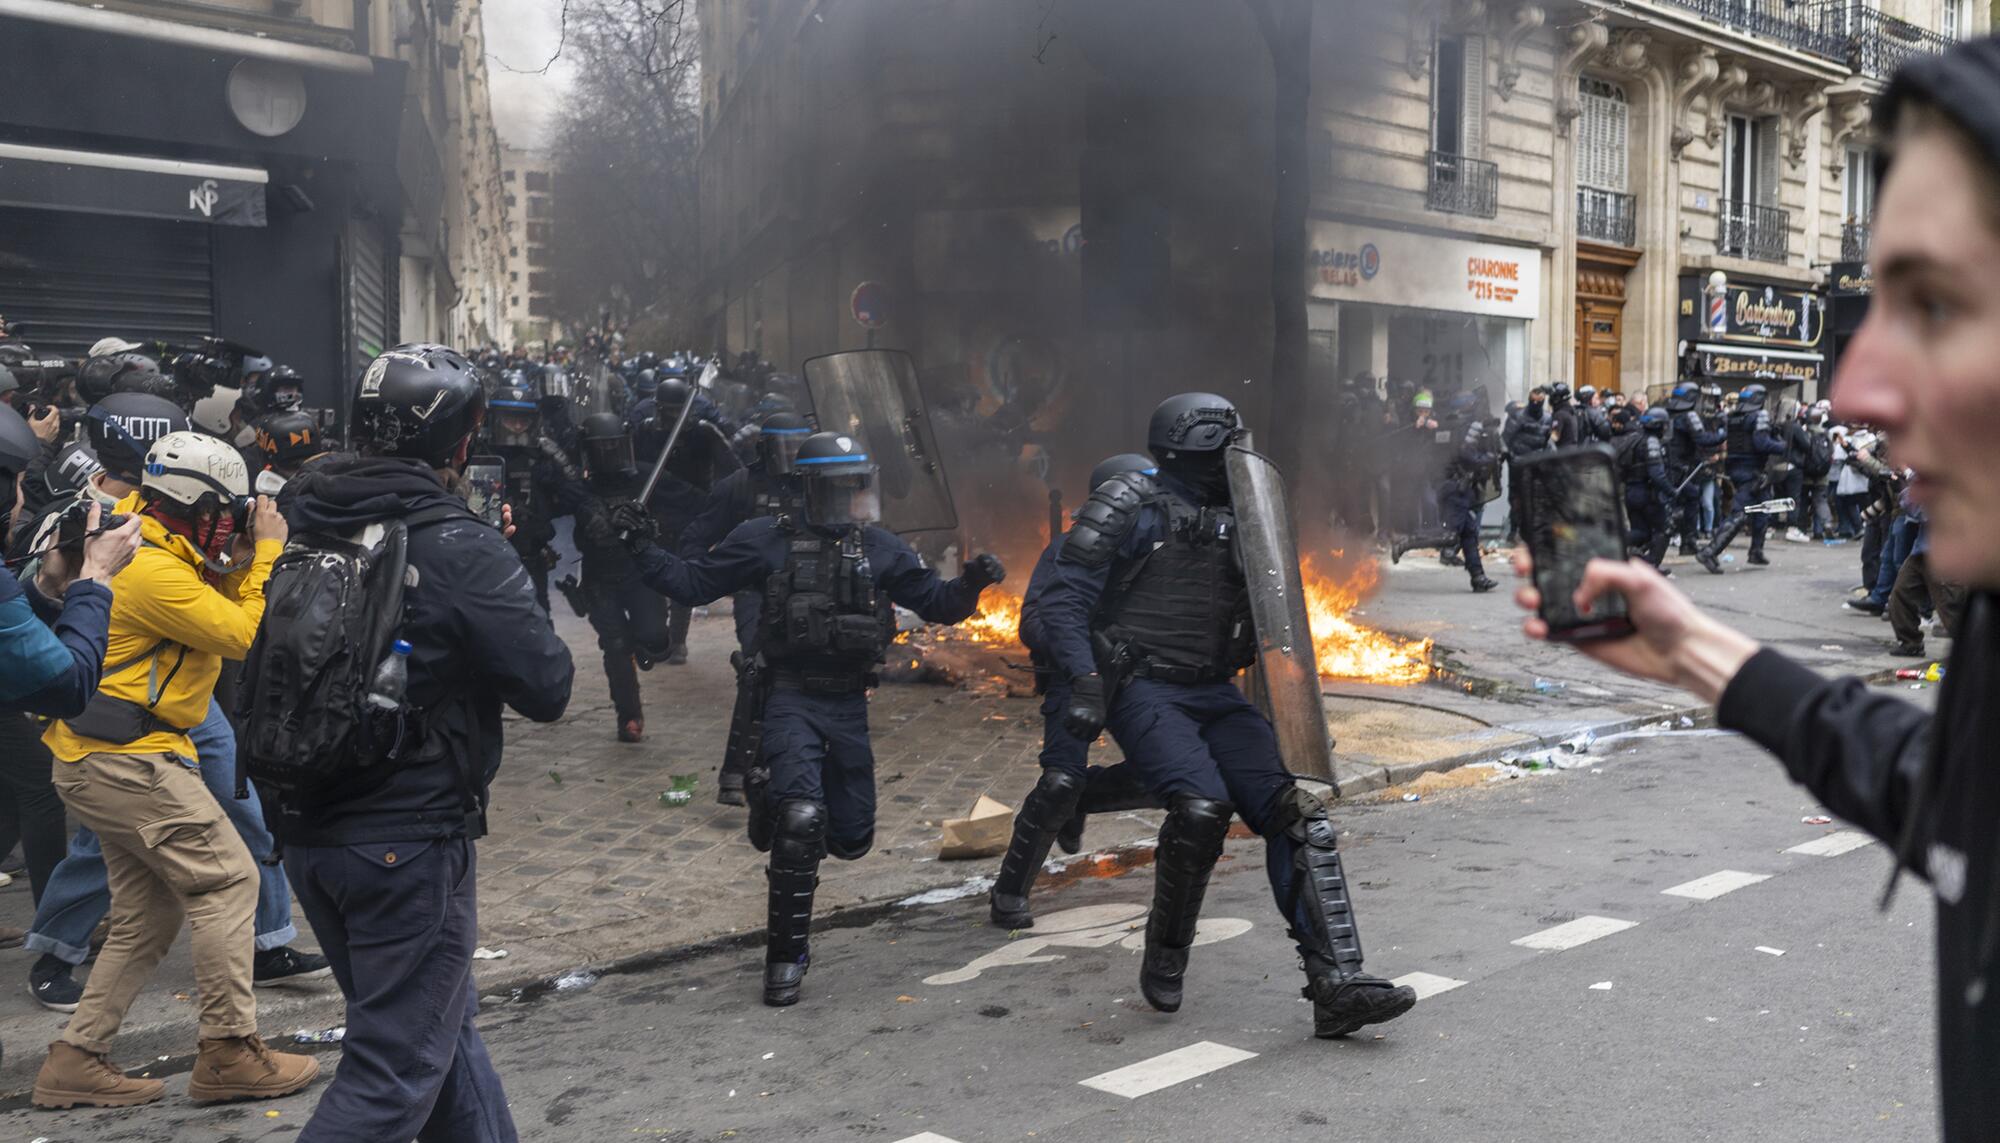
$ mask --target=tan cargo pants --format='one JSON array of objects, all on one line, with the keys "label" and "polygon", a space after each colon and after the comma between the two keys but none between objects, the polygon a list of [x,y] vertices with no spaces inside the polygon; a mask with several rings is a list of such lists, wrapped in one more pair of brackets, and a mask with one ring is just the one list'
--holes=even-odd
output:
[{"label": "tan cargo pants", "polygon": [[89,1052],[106,1053],[127,1012],[178,935],[184,919],[191,924],[193,962],[199,996],[199,1034],[203,1039],[241,1037],[257,1031],[253,993],[254,917],[259,881],[254,859],[197,773],[172,755],[93,753],[73,763],[55,761],[52,780],[65,805],[100,838],[111,896],[109,936],[89,976],[79,1005],[60,1038]]}]

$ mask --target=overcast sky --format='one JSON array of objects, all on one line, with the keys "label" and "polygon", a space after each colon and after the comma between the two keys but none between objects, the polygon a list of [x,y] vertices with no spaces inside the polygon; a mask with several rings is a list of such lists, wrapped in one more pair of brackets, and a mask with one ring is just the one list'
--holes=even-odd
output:
[{"label": "overcast sky", "polygon": [[484,0],[483,13],[493,114],[503,141],[514,146],[538,148],[546,146],[549,116],[557,104],[570,76],[569,61],[560,59],[544,74],[530,74],[542,68],[556,51],[560,36],[561,0]]}]

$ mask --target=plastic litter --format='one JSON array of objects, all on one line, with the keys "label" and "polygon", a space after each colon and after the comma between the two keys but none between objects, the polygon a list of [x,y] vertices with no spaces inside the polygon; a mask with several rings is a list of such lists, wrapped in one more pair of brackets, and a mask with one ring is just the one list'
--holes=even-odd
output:
[{"label": "plastic litter", "polygon": [[1601,981],[1593,984],[1589,986],[1590,990],[1605,991],[1609,991],[1613,989],[1614,985],[1613,981]]},{"label": "plastic litter", "polygon": [[1533,683],[1533,688],[1537,693],[1546,695],[1560,693],[1567,689],[1567,683],[1541,678],[1536,678]]},{"label": "plastic litter", "polygon": [[1822,826],[1832,824],[1833,819],[1831,817],[1822,815],[1815,815],[1802,818],[1802,824],[1813,826]]},{"label": "plastic litter", "polygon": [[1408,803],[1413,803],[1421,801],[1421,795],[1414,793],[1407,793],[1402,796],[1402,801]]},{"label": "plastic litter", "polygon": [[1678,719],[1678,726],[1683,729],[1692,728],[1695,724],[1694,720],[1691,716],[1683,715]]},{"label": "plastic litter", "polygon": [[1844,650],[1844,646],[1837,644],[1820,644],[1819,649],[1823,651],[1836,652],[1840,652]]},{"label": "plastic litter", "polygon": [[1732,555],[1726,554],[1721,557],[1719,562],[1726,564],[1732,564],[1736,562],[1735,557]]},{"label": "plastic litter", "polygon": [[671,806],[683,806],[691,803],[698,781],[698,775],[686,774],[672,776],[670,788],[660,794],[660,803]]},{"label": "plastic litter", "polygon": [[1596,740],[1595,734],[1588,730],[1563,741],[1560,745],[1561,749],[1573,754],[1581,754],[1587,752]]},{"label": "plastic litter", "polygon": [[494,949],[482,946],[475,949],[472,955],[474,960],[494,960],[506,958],[510,953],[505,949]]},{"label": "plastic litter", "polygon": [[577,969],[563,975],[553,981],[553,988],[559,992],[572,992],[588,989],[597,982],[599,976],[586,970]]},{"label": "plastic litter", "polygon": [[[1784,950],[1766,946],[1756,946],[1755,951],[1777,957],[1781,957],[1786,954]],[[1761,1012],[1759,1014],[1766,1014]]]},{"label": "plastic litter", "polygon": [[344,1025],[319,1030],[299,1029],[292,1036],[293,1042],[301,1044],[322,1044],[343,1042],[346,1029]]}]

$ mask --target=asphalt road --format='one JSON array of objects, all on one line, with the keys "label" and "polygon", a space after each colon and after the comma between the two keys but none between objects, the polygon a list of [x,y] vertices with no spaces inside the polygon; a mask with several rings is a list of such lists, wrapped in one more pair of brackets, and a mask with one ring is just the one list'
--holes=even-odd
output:
[{"label": "asphalt road", "polygon": [[[1138,925],[1151,890],[1149,870],[1074,884],[1040,899],[1041,926],[1012,936],[984,926],[983,899],[906,908],[873,925],[832,930],[819,938],[804,1005],[780,1012],[760,1007],[758,954],[734,950],[604,979],[580,990],[488,1005],[483,1022],[524,1139],[1075,1141],[1337,1138],[1499,1140],[1917,1140],[1935,1137],[1930,906],[1922,887],[1909,883],[1886,915],[1875,910],[1888,862],[1880,845],[1843,850],[1842,827],[1803,824],[1819,809],[1754,748],[1734,737],[1701,732],[1616,741],[1586,768],[1339,812],[1371,969],[1441,989],[1399,1022],[1345,1042],[1314,1041],[1294,956],[1267,895],[1260,842],[1233,841],[1212,891],[1183,1011],[1170,1017],[1148,1011],[1136,992]],[[318,1090],[270,1105],[191,1109],[176,1079],[166,1104],[127,1112],[0,1114],[0,1140],[277,1140],[294,1136]]]}]

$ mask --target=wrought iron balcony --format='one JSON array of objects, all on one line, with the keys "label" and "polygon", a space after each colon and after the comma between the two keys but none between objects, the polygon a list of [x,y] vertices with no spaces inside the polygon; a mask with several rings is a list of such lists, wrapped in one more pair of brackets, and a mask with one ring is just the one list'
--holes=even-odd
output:
[{"label": "wrought iron balcony", "polygon": [[1787,261],[1790,229],[1788,212],[1782,209],[1726,200],[1720,203],[1718,222],[1718,252],[1725,255],[1781,264]]},{"label": "wrought iron balcony", "polygon": [[1598,241],[1628,247],[1635,246],[1636,228],[1636,201],[1632,195],[1579,185],[1577,189],[1577,235],[1580,240]]},{"label": "wrought iron balcony", "polygon": [[1813,0],[1665,0],[1673,6],[1690,11],[1707,20],[1802,51],[1835,60],[1845,59],[1845,39],[1817,18]]},{"label": "wrought iron balcony", "polygon": [[1843,224],[1841,239],[1841,256],[1843,261],[1858,262],[1867,260],[1871,237],[1871,224],[1866,221],[1849,220]]},{"label": "wrought iron balcony", "polygon": [[1495,163],[1459,155],[1433,151],[1427,153],[1428,178],[1426,207],[1437,211],[1493,218],[1497,215],[1499,172]]},{"label": "wrought iron balcony", "polygon": [[1849,0],[1822,0],[1819,24],[1824,31],[1838,39],[1842,46],[1840,56],[1850,69],[1868,77],[1886,80],[1907,61],[1916,56],[1940,53],[1957,43],[1956,37],[1932,30]]}]

